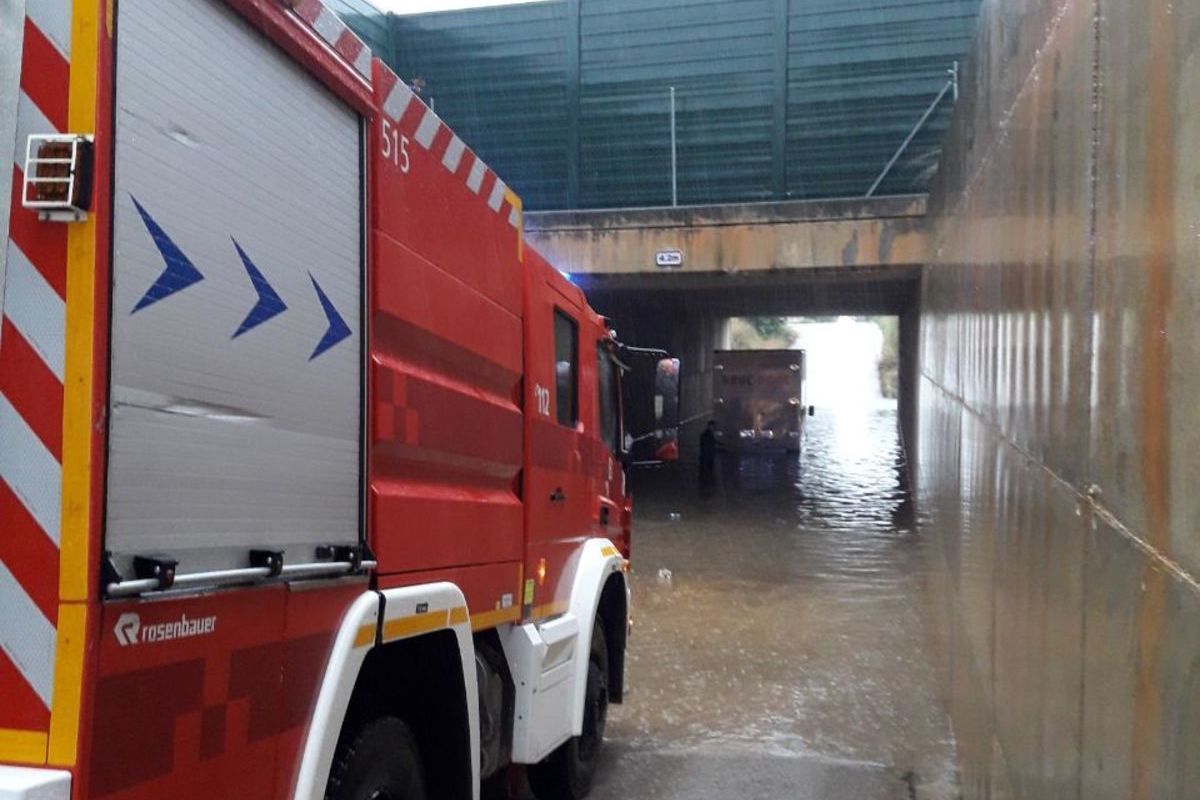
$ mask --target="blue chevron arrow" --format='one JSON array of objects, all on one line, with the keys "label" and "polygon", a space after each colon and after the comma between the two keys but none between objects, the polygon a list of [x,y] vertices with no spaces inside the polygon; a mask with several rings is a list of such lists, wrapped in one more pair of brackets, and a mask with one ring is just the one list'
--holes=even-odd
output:
[{"label": "blue chevron arrow", "polygon": [[131,193],[131,198],[165,263],[165,269],[137,303],[130,313],[134,313],[190,286],[204,279],[204,275],[200,272],[143,207]]},{"label": "blue chevron arrow", "polygon": [[309,276],[329,323],[329,327],[310,357],[310,362],[332,347],[352,334],[351,330],[310,272]]},{"label": "blue chevron arrow", "polygon": [[231,338],[236,338],[286,310],[287,306],[263,275],[254,264],[236,240],[231,238],[236,250],[251,280],[253,286],[258,295],[258,300]]}]

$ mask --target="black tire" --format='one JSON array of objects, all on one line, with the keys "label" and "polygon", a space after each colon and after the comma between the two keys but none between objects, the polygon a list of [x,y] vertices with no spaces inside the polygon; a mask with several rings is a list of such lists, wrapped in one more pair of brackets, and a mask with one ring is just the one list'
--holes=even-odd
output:
[{"label": "black tire", "polygon": [[591,644],[586,688],[583,727],[581,735],[570,739],[539,764],[529,767],[528,772],[530,786],[538,800],[582,800],[592,788],[606,726],[609,697],[608,655],[602,620],[598,617],[595,621]]},{"label": "black tire", "polygon": [[513,795],[510,791],[510,780],[509,769],[505,767],[495,774],[483,780],[480,795],[481,800],[508,800]]},{"label": "black tire", "polygon": [[393,717],[382,717],[364,724],[354,736],[340,746],[333,765],[325,800],[427,800],[419,751],[416,740],[408,726],[400,720]]}]

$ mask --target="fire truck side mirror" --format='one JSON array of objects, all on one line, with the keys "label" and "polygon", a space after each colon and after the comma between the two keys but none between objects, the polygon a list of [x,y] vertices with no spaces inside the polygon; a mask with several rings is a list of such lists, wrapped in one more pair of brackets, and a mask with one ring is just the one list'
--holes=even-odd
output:
[{"label": "fire truck side mirror", "polygon": [[654,400],[656,453],[655,457],[662,461],[678,461],[680,389],[680,361],[671,357],[659,360],[656,368]]}]

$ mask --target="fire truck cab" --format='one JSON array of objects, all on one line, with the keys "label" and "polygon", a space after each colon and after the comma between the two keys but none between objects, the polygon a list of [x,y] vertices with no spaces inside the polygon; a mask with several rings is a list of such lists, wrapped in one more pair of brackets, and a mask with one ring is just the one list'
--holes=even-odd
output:
[{"label": "fire truck cab", "polygon": [[[17,54],[0,78],[0,151],[13,150],[8,213],[0,206],[3,300],[0,333],[0,798],[471,798],[521,764],[540,799],[581,798],[590,788],[609,703],[623,699],[632,505],[625,481],[626,443],[622,373],[637,366],[578,288],[523,242],[521,199],[327,8],[314,0],[26,0],[13,7]],[[674,453],[678,362],[667,361],[656,387],[660,452]]]}]

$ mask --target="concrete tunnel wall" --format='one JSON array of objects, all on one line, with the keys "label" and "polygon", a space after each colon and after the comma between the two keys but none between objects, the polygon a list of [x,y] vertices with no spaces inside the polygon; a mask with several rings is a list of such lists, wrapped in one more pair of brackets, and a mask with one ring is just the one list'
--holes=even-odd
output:
[{"label": "concrete tunnel wall", "polygon": [[964,798],[1195,798],[1200,781],[1200,346],[1200,3],[1162,0],[985,0],[975,53],[964,74],[963,93],[930,204],[934,256],[923,278],[919,500],[932,547],[931,595],[959,752]]}]

